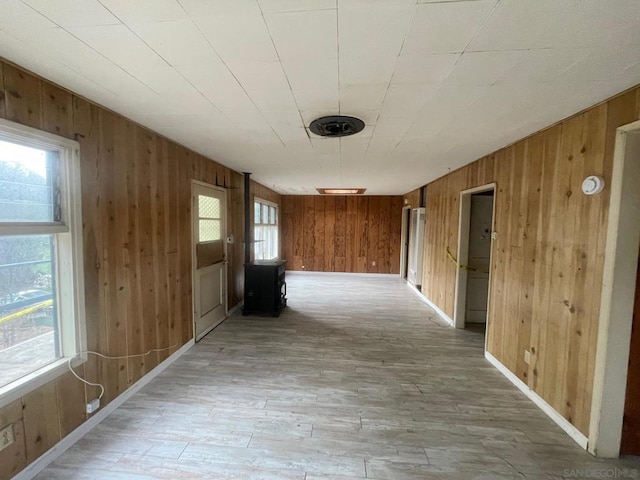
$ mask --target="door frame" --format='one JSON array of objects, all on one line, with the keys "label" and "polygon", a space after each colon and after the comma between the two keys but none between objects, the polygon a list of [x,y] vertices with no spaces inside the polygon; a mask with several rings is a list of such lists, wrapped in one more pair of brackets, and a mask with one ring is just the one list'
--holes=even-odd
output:
[{"label": "door frame", "polygon": [[[191,216],[190,220],[191,224],[191,262],[192,292],[192,319],[193,337],[196,342],[205,336],[218,325],[227,318],[229,310],[228,305],[228,293],[229,287],[228,282],[228,253],[227,238],[228,192],[225,188],[213,185],[199,180],[191,179]],[[224,318],[219,322],[215,324],[202,333],[199,338],[196,338],[196,322],[200,311],[196,305],[197,299],[196,277],[197,273],[196,243],[197,234],[194,217],[196,208],[195,201],[196,197],[195,195],[196,187],[202,187],[222,193],[224,197],[224,207],[223,209],[224,219],[221,223],[222,232],[221,232],[223,248],[224,261],[223,259],[225,293],[224,312]]]},{"label": "door frame", "polygon": [[[493,182],[492,183],[464,190],[460,192],[460,203],[457,254],[456,258],[458,265],[466,265],[468,261],[469,240],[471,215],[471,195],[489,191],[494,191],[493,201],[491,228],[491,242],[490,267],[493,256],[494,234],[496,206],[497,183]],[[462,329],[465,329],[465,319],[467,288],[467,271],[457,265],[456,270],[456,278],[455,282],[453,327]],[[489,272],[487,299],[487,317],[486,328],[489,328],[490,297],[491,281],[491,266]]]},{"label": "door frame", "polygon": [[402,207],[401,243],[400,258],[400,277],[404,280],[408,280],[408,256],[409,252],[408,249],[410,221],[411,206],[407,205]]},{"label": "door frame", "polygon": [[637,187],[640,182],[640,162],[627,159],[627,145],[630,135],[634,135],[634,142],[640,141],[640,120],[616,129],[608,218],[597,342],[588,447],[589,452],[599,457],[618,457],[620,451],[630,349],[630,338],[635,297],[637,258],[640,239],[640,198]]}]

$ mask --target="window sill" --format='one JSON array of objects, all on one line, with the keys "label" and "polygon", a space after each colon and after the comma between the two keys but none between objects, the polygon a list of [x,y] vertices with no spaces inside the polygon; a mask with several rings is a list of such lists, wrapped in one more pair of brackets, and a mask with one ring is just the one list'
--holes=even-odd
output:
[{"label": "window sill", "polygon": [[[61,358],[7,385],[0,388],[0,408],[1,408],[18,399],[36,389],[54,380],[69,371],[68,366],[68,358]],[[86,359],[82,357],[76,357],[72,362],[72,366],[75,367],[84,363]]]}]

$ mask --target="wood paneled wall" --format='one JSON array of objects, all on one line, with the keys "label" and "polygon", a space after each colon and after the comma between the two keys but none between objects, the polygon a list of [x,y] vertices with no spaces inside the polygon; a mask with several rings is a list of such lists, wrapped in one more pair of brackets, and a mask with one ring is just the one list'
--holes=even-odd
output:
[{"label": "wood paneled wall", "polygon": [[[243,182],[240,174],[172,142],[134,123],[14,66],[0,61],[0,117],[76,140],[80,142],[81,162],[87,332],[88,349],[111,355],[125,355],[145,352],[150,349],[172,346],[170,350],[131,360],[98,360],[93,356],[77,370],[89,380],[105,384],[103,406],[124,391],[192,337],[191,218],[191,180],[195,179],[219,186],[232,187],[228,191],[228,232],[234,234],[237,242],[229,247],[229,307],[233,306],[242,296],[242,261],[243,223]],[[86,420],[85,403],[97,395],[96,387],[87,387],[68,374],[0,409],[0,425],[14,424],[17,442],[0,453],[0,478],[10,478]]]},{"label": "wood paneled wall", "polygon": [[422,188],[419,188],[408,193],[403,196],[403,206],[408,206],[414,208],[420,207],[420,202],[421,192]]},{"label": "wood paneled wall", "polygon": [[383,273],[399,273],[401,218],[403,198],[399,196],[282,196],[282,224],[284,244],[284,257],[287,261],[287,269],[297,270],[332,272]]},{"label": "wood paneled wall", "polygon": [[[447,314],[453,316],[456,266],[447,259],[447,248],[456,253],[458,238],[459,200],[461,190],[497,182],[495,228],[499,238],[493,242],[487,349],[498,359],[583,433],[588,436],[606,231],[610,193],[608,185],[600,195],[588,197],[581,193],[581,183],[588,174],[602,175],[610,186],[612,170],[615,129],[640,118],[640,89],[634,89],[561,122],[450,174],[427,186],[427,216],[423,292]],[[530,365],[524,362],[524,350],[531,350]]]}]

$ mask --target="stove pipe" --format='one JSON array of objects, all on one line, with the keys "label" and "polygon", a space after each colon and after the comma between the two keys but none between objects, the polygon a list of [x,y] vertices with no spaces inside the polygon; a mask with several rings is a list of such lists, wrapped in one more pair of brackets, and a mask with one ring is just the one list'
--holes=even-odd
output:
[{"label": "stove pipe", "polygon": [[251,248],[251,224],[250,220],[251,208],[250,183],[250,177],[251,173],[247,172],[243,172],[244,178],[244,236],[245,264],[250,264]]}]

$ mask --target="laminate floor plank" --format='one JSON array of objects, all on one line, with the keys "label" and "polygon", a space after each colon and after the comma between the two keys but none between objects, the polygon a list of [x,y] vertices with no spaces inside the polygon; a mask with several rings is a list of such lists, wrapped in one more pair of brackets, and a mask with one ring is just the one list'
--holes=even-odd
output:
[{"label": "laminate floor plank", "polygon": [[42,472],[37,479],[126,479],[359,480],[452,480],[571,479],[578,475],[604,478],[616,468],[631,478],[640,477],[639,459],[604,460],[591,457],[483,358],[484,332],[479,327],[459,331],[449,327],[397,277],[296,273],[287,276],[289,305],[278,318],[236,315],[229,318]]}]

